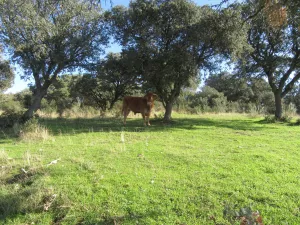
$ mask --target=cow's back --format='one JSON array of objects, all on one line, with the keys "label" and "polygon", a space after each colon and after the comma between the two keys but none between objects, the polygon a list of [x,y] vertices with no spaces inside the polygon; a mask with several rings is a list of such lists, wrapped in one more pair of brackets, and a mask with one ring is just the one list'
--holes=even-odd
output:
[{"label": "cow's back", "polygon": [[123,109],[124,107],[129,109],[135,113],[140,113],[145,111],[146,110],[148,111],[149,106],[147,104],[147,99],[143,98],[145,97],[126,96],[125,95],[123,102]]}]

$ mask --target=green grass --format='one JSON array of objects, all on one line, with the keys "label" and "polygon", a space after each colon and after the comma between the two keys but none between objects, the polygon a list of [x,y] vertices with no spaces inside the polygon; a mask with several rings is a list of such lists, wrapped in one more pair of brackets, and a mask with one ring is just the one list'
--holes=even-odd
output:
[{"label": "green grass", "polygon": [[[7,131],[0,131],[0,223],[7,224],[187,224],[230,224],[222,212],[227,204],[237,210],[250,206],[254,210],[258,210],[263,219],[264,224],[300,224],[300,138],[300,126],[293,126],[283,123],[270,124],[262,122],[262,118],[251,118],[241,115],[211,115],[195,116],[174,114],[174,122],[168,125],[163,124],[160,120],[152,120],[152,127],[143,127],[142,119],[129,119],[126,127],[121,126],[121,119],[41,119],[40,123],[48,128],[51,134],[49,139],[41,141],[21,141],[11,137]],[[58,159],[56,164],[49,163]],[[215,217],[215,222],[209,218]],[[28,173],[23,173],[22,168]]]}]

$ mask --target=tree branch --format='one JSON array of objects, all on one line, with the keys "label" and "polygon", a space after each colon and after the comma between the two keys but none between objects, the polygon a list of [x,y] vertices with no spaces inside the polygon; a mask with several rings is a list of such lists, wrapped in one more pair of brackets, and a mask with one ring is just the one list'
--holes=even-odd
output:
[{"label": "tree branch", "polygon": [[300,54],[300,53],[299,49],[294,56],[292,60],[290,68],[288,69],[281,79],[279,84],[279,88],[283,89],[284,87],[284,85],[287,80],[291,74],[295,69],[298,63],[299,58]]},{"label": "tree branch", "polygon": [[283,97],[289,92],[293,89],[294,85],[300,78],[300,72],[298,72],[294,77],[286,86],[284,90],[281,95],[281,97]]}]

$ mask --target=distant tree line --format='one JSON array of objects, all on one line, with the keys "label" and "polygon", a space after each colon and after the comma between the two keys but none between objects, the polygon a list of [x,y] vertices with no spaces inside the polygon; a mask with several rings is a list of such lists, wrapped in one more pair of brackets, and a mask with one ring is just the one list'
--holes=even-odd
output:
[{"label": "distant tree line", "polygon": [[[275,101],[273,93],[267,81],[261,78],[251,78],[247,79],[245,78],[241,79],[232,74],[226,72],[223,73],[212,75],[205,81],[205,83],[200,90],[192,92],[188,90],[183,91],[182,95],[178,99],[176,103],[177,108],[176,109],[180,111],[184,111],[194,113],[201,113],[210,112],[214,113],[231,112],[244,113],[267,114],[274,114],[276,110],[275,105]],[[300,95],[300,85],[296,85],[294,89],[283,99],[283,111],[284,115],[292,113],[295,114],[300,114],[300,103],[299,99]]]},{"label": "distant tree line", "polygon": [[[182,90],[180,95],[174,104],[174,110],[180,112],[195,114],[208,113],[222,113],[229,112],[263,114],[274,114],[275,110],[273,93],[267,81],[260,78],[240,79],[233,75],[228,73],[223,73],[210,76],[198,91],[196,87]],[[60,116],[65,116],[65,113],[71,110],[75,112],[88,110],[92,107],[97,112],[101,114],[107,110],[114,110],[118,115],[121,109],[119,103],[116,107],[115,103],[121,100],[122,96],[135,90],[134,94],[138,95],[142,94],[142,90],[138,88],[133,88],[130,86],[126,86],[126,82],[117,82],[118,86],[108,82],[106,80],[102,80],[103,76],[94,76],[90,74],[82,75],[62,75],[57,80],[49,89],[47,95],[43,98],[40,109],[43,113],[48,114],[56,113]],[[27,110],[32,103],[33,93],[36,89],[33,87],[15,94],[1,94],[2,103],[0,109],[5,115],[21,114]],[[300,114],[300,85],[298,85],[284,98],[283,105],[283,112]],[[121,92],[118,88],[127,90],[115,100],[116,93]],[[112,79],[113,75],[108,77]]]}]

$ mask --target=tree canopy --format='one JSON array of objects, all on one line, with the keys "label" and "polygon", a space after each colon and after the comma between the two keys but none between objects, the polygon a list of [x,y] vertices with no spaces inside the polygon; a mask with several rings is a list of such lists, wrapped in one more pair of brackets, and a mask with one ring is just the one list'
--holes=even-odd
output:
[{"label": "tree canopy", "polygon": [[142,61],[142,69],[141,73],[143,81],[148,87],[156,92],[160,97],[166,110],[164,117],[165,120],[170,120],[173,104],[178,97],[182,88],[190,86],[191,79],[199,75],[199,69],[205,67],[210,69],[214,66],[213,61],[219,53],[227,56],[230,54],[239,55],[246,43],[246,35],[239,12],[239,10],[236,6],[218,11],[206,6],[201,8],[189,0],[176,0],[172,1],[162,0],[148,1],[150,0],[138,0],[130,3],[129,8],[118,6],[112,9],[110,16],[116,38],[122,45],[124,49],[131,48],[136,50],[139,59]]},{"label": "tree canopy", "polygon": [[11,87],[12,84],[14,79],[14,74],[12,70],[8,61],[2,61],[0,58],[0,92],[4,91],[10,87]]},{"label": "tree canopy", "polygon": [[2,49],[0,45],[0,92],[4,91],[10,87],[11,87],[12,84],[14,79],[14,74],[8,60],[3,60],[1,55],[2,53]]},{"label": "tree canopy", "polygon": [[[252,46],[253,50],[244,56],[242,61],[240,63],[240,73],[245,75],[257,77],[266,77],[274,95],[275,101],[275,114],[276,118],[282,118],[282,98],[286,96],[293,88],[300,78],[300,5],[299,1],[280,1],[274,4],[275,8],[275,13],[280,13],[284,8],[286,19],[281,23],[279,23],[274,26],[274,22],[270,22],[270,13],[266,13],[265,11],[260,11],[256,16],[249,20],[248,43]],[[260,7],[260,1],[247,1],[243,12],[245,17],[249,17],[256,10]]]},{"label": "tree canopy", "polygon": [[126,95],[130,95],[139,89],[140,81],[139,82],[138,72],[140,68],[138,61],[136,61],[135,53],[130,51],[124,51],[121,53],[110,53],[103,59],[102,59],[97,63],[92,66],[88,74],[84,74],[76,83],[74,87],[74,91],[78,93],[83,100],[83,104],[95,107],[100,109],[104,111],[107,109],[112,109],[114,105],[117,101],[122,99]]},{"label": "tree canopy", "polygon": [[206,86],[211,87],[224,94],[229,102],[237,102],[241,105],[244,105],[246,109],[251,104],[255,107],[257,112],[261,112],[274,113],[273,107],[274,105],[274,101],[272,101],[272,92],[270,87],[267,82],[263,78],[244,77],[240,77],[235,74],[231,74],[227,72],[223,72],[218,74],[212,74],[205,82]]},{"label": "tree canopy", "polygon": [[25,115],[25,117],[32,117],[35,110],[39,108],[41,100],[46,94],[48,88],[56,79],[59,73],[86,66],[92,60],[99,57],[103,47],[108,41],[106,26],[104,22],[99,1],[85,0],[87,1],[75,0],[54,1],[48,0],[26,0],[22,1],[14,0],[2,0],[0,3],[0,36],[1,40],[9,49],[12,54],[12,59],[22,67],[25,72],[21,77],[25,79],[32,77],[34,78],[36,89],[33,100],[33,103]]}]

